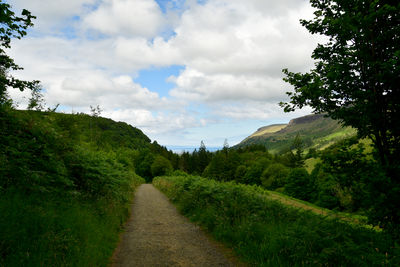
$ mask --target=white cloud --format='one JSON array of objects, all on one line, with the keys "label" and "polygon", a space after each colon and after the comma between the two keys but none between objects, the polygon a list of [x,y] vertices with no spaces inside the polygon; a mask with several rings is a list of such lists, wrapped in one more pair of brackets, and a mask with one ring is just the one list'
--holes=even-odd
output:
[{"label": "white cloud", "polygon": [[188,114],[184,113],[176,113],[154,112],[144,109],[139,109],[133,108],[129,109],[108,111],[102,114],[113,119],[117,121],[124,121],[136,126],[141,129],[147,134],[154,136],[173,132],[175,133],[182,130],[186,128],[194,127],[199,125],[198,121],[193,117]]},{"label": "white cloud", "polygon": [[98,1],[94,0],[70,0],[66,1],[56,0],[9,0],[10,4],[12,5],[15,10],[20,10],[25,9],[30,10],[32,14],[38,18],[34,22],[35,26],[35,30],[44,32],[65,27],[65,20],[70,19],[76,16],[81,16],[88,12],[89,8],[94,5]]},{"label": "white cloud", "polygon": [[105,0],[98,8],[83,19],[83,26],[88,29],[93,29],[107,35],[118,36],[139,36],[149,38],[156,36],[163,28],[166,22],[162,13],[159,7],[155,1],[143,0]]},{"label": "white cloud", "polygon": [[[300,18],[310,17],[312,10],[306,0],[284,0],[280,1],[266,0],[209,0],[202,4],[193,0],[187,1],[182,10],[168,9],[165,15],[154,0],[72,0],[66,1],[44,0],[11,0],[14,6],[31,10],[38,18],[34,37],[28,37],[12,44],[11,54],[25,70],[16,74],[20,78],[41,80],[46,90],[46,100],[52,107],[57,103],[79,109],[88,109],[89,105],[99,105],[105,110],[103,114],[118,120],[127,121],[155,136],[161,133],[181,131],[179,136],[184,136],[184,130],[191,127],[207,127],[211,124],[227,119],[241,120],[281,118],[289,118],[308,113],[309,109],[287,116],[276,103],[286,99],[286,92],[291,87],[282,81],[282,68],[288,68],[293,71],[305,71],[312,67],[311,53],[320,37],[312,37],[299,23]],[[186,68],[170,80],[176,85],[168,98],[161,98],[156,89],[149,89],[133,81],[139,70],[151,67],[167,67],[173,65],[182,65]],[[72,39],[61,32],[64,27],[77,34]],[[197,113],[192,111],[203,105],[208,108]],[[175,33],[166,37],[166,32]],[[78,15],[80,19],[70,20]]]},{"label": "white cloud", "polygon": [[207,75],[194,69],[186,69],[177,77],[170,77],[169,80],[175,82],[177,86],[170,94],[175,97],[194,101],[217,102],[222,102],[242,100],[246,100],[268,102],[276,102],[282,99],[282,89],[285,85],[280,78],[272,78],[266,75],[245,75],[223,74],[209,74]]},{"label": "white cloud", "polygon": [[292,113],[283,113],[277,103],[267,103],[253,102],[249,101],[245,103],[234,103],[225,105],[221,104],[212,105],[213,115],[219,117],[231,118],[235,120],[264,120],[264,121],[281,119],[282,120],[288,120],[292,118],[303,116],[307,115],[311,113],[311,108],[305,108],[301,110],[298,110]]},{"label": "white cloud", "polygon": [[117,39],[115,42],[115,53],[121,65],[125,66],[126,70],[127,68],[136,69],[147,68],[150,66],[167,66],[171,65],[182,64],[183,62],[182,56],[179,48],[170,43],[163,40],[163,38],[157,37],[151,42],[143,38],[122,38]]},{"label": "white cloud", "polygon": [[187,68],[176,77],[170,77],[170,81],[174,82],[177,86],[170,92],[172,96],[194,102],[208,103],[214,114],[222,118],[245,119],[270,119],[279,116],[286,117],[309,113],[309,109],[301,111],[295,114],[282,115],[282,110],[276,103],[287,99],[285,92],[290,90],[290,86],[283,82],[282,68],[288,68],[293,71],[307,71],[312,65],[310,58],[313,49],[320,37],[312,37],[299,23],[300,18],[308,17],[312,14],[312,10],[306,1],[286,1],[285,5],[276,1],[229,1],[217,0],[208,2],[204,5],[197,5],[185,11],[179,24],[176,29],[176,36],[168,41],[168,45],[177,48]]}]

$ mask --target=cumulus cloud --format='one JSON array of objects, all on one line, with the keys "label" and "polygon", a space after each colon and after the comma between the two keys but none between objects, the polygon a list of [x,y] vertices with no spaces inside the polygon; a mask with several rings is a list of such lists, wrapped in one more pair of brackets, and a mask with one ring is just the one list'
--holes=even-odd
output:
[{"label": "cumulus cloud", "polygon": [[[210,0],[200,3],[194,0],[180,1],[170,1],[163,12],[155,0],[73,0],[65,1],[43,0],[11,0],[15,8],[27,8],[38,17],[36,30],[33,36],[15,42],[10,53],[25,70],[15,75],[25,79],[40,79],[44,85],[47,102],[51,105],[58,103],[77,109],[99,104],[105,110],[103,114],[117,120],[126,121],[144,129],[146,133],[156,134],[180,131],[193,127],[205,127],[225,119],[241,120],[281,118],[288,118],[308,113],[310,109],[285,116],[277,103],[285,99],[289,86],[282,81],[282,68],[288,68],[293,71],[307,71],[312,65],[310,55],[317,42],[322,40],[317,36],[312,37],[299,23],[299,19],[310,17],[313,11],[306,0],[284,0],[280,1],[266,0]],[[175,85],[167,98],[159,96],[155,88],[150,89],[134,82],[140,70],[155,67],[167,67],[173,65],[181,65],[185,68],[177,75],[171,77],[167,80]],[[64,28],[75,33],[73,37],[64,32]],[[207,107],[200,112],[194,112],[198,106]]]},{"label": "cumulus cloud", "polygon": [[144,109],[137,109],[133,108],[129,109],[108,111],[102,114],[113,119],[117,121],[124,121],[136,126],[143,130],[146,134],[157,135],[174,132],[175,134],[179,131],[189,128],[199,126],[198,122],[195,118],[188,114],[184,113],[174,113],[154,112]]},{"label": "cumulus cloud", "polygon": [[66,1],[46,0],[10,0],[9,2],[15,10],[19,10],[26,9],[38,18],[34,21],[36,30],[44,32],[57,28],[57,29],[65,27],[65,20],[85,15],[94,5],[98,0],[70,0]]},{"label": "cumulus cloud", "polygon": [[176,29],[177,35],[168,42],[179,48],[187,68],[177,77],[171,77],[171,81],[176,82],[176,88],[171,92],[172,96],[202,101],[227,101],[231,100],[250,101],[256,100],[269,102],[276,101],[285,96],[285,85],[282,81],[282,69],[287,67],[300,71],[307,70],[313,63],[308,59],[317,40],[309,37],[297,22],[301,16],[311,14],[311,9],[302,2],[291,2],[297,9],[293,9],[281,4],[271,4],[275,1],[209,1],[204,5],[200,5],[186,11],[182,16],[181,24]]},{"label": "cumulus cloud", "polygon": [[170,92],[171,96],[186,99],[191,101],[218,102],[224,102],[242,100],[240,101],[246,100],[268,102],[276,102],[282,99],[282,89],[285,85],[281,79],[276,79],[272,78],[267,75],[245,75],[223,74],[205,74],[193,69],[186,69],[177,77],[170,77],[170,81],[175,83],[178,86]]},{"label": "cumulus cloud", "polygon": [[157,37],[151,42],[144,38],[136,37],[138,38],[128,38],[120,37],[115,42],[115,53],[117,58],[121,65],[125,66],[126,69],[136,69],[147,68],[151,66],[163,67],[171,65],[178,65],[183,64],[183,59],[178,47],[168,42],[165,42],[163,38]]},{"label": "cumulus cloud", "polygon": [[156,36],[163,28],[166,23],[161,10],[155,1],[143,0],[104,0],[102,4],[97,9],[86,16],[83,20],[83,24],[85,28],[95,30],[101,33],[113,36],[140,36],[148,38]]},{"label": "cumulus cloud", "polygon": [[311,108],[305,108],[301,110],[298,110],[292,113],[282,113],[277,103],[269,103],[253,102],[249,101],[245,103],[230,103],[225,105],[223,104],[215,104],[211,105],[212,113],[215,117],[230,118],[236,120],[264,120],[264,121],[281,119],[279,120],[288,120],[293,118],[307,115],[311,113]]}]

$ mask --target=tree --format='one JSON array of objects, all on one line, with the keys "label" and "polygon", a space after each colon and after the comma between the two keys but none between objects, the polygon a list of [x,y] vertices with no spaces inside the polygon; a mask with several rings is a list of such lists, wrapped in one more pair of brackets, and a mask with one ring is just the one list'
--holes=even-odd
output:
[{"label": "tree", "polygon": [[280,163],[274,163],[270,165],[263,171],[263,172],[261,176],[261,181],[263,186],[268,189],[274,190],[278,188],[280,188],[284,186],[286,182],[286,179],[289,173],[289,169],[287,167]]},{"label": "tree", "polygon": [[303,74],[290,72],[286,69],[282,70],[286,75],[284,80],[294,86],[294,92],[289,92],[290,103],[280,103],[286,112],[292,111],[303,106],[311,106],[316,113],[326,113],[330,118],[340,120],[343,124],[357,129],[359,137],[369,137],[373,142],[377,152],[377,157],[385,171],[387,177],[386,186],[390,192],[380,192],[386,195],[386,205],[393,207],[377,221],[383,225],[400,225],[400,216],[398,202],[400,191],[400,80],[400,2],[396,0],[310,0],[311,5],[316,9],[313,20],[301,20],[301,24],[307,28],[312,34],[319,34],[326,35],[329,39],[326,44],[318,44],[311,57],[316,61],[315,68],[308,73]]},{"label": "tree", "polygon": [[98,104],[96,107],[94,107],[90,105],[91,116],[95,117],[99,117],[100,116],[102,111],[103,111]]},{"label": "tree", "polygon": [[209,163],[210,159],[209,153],[207,150],[205,145],[203,141],[201,141],[200,147],[198,151],[198,159],[197,170],[199,174],[203,173],[204,169],[206,168]]},{"label": "tree", "polygon": [[169,160],[162,156],[158,155],[157,155],[151,165],[151,173],[153,177],[159,176],[166,175],[172,172],[173,169],[171,164]]},{"label": "tree", "polygon": [[400,2],[396,0],[356,0],[352,1],[338,0],[310,0],[312,6],[317,9],[314,13],[314,20],[301,20],[301,24],[307,28],[312,34],[321,34],[329,37],[329,41],[325,44],[318,44],[311,57],[316,60],[315,68],[308,73],[303,74],[290,72],[286,69],[282,70],[286,75],[285,81],[294,86],[294,92],[289,92],[290,103],[280,103],[287,112],[307,105],[312,107],[316,113],[327,113],[327,115],[357,129],[360,137],[371,137],[378,152],[380,161],[388,170],[391,175],[395,175],[399,163],[400,139]]},{"label": "tree", "polygon": [[43,95],[41,92],[41,88],[42,89],[39,84],[38,84],[31,89],[31,98],[29,99],[29,103],[27,108],[28,110],[32,110],[34,109],[38,111],[40,111],[44,109],[45,107],[45,103]]},{"label": "tree", "polygon": [[[297,134],[290,147],[290,151],[286,154],[287,162],[288,160],[288,165],[293,168],[300,168],[304,166],[304,160],[302,155],[304,150],[304,144],[299,134]],[[296,150],[294,154],[292,150]]]},{"label": "tree", "polygon": [[309,200],[313,198],[314,184],[310,176],[305,169],[301,168],[295,168],[291,170],[286,179],[285,192],[290,196],[304,200]]},{"label": "tree", "polygon": [[149,149],[145,149],[141,150],[137,158],[135,158],[135,167],[136,173],[142,177],[147,181],[145,182],[151,182],[153,175],[152,177],[151,167],[154,161],[154,156]]},{"label": "tree", "polygon": [[21,17],[16,16],[12,10],[10,5],[0,0],[0,104],[4,104],[8,101],[7,88],[9,87],[16,88],[22,91],[27,88],[32,89],[38,86],[39,81],[24,81],[16,78],[9,74],[9,70],[21,70],[22,68],[15,63],[13,59],[6,54],[5,49],[11,48],[11,39],[14,38],[20,39],[27,34],[27,28],[33,26],[32,20],[36,18],[28,11],[24,9],[22,12]]}]

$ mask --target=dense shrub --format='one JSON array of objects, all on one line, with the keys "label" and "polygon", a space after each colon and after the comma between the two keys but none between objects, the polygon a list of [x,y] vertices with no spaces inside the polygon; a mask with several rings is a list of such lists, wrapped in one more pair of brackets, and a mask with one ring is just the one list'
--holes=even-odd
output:
[{"label": "dense shrub", "polygon": [[118,241],[118,235],[129,214],[129,204],[132,200],[134,188],[145,181],[135,174],[132,156],[137,153],[122,147],[114,147],[115,151],[108,149],[113,146],[101,147],[81,140],[82,131],[69,132],[66,126],[61,128],[62,122],[58,123],[58,118],[69,127],[75,128],[82,116],[50,113],[16,111],[10,109],[0,115],[0,266],[106,266]]},{"label": "dense shrub", "polygon": [[301,168],[293,168],[289,173],[286,180],[285,191],[288,195],[297,198],[304,200],[309,200],[313,199],[314,187],[314,182],[311,178],[311,177],[305,169]]},{"label": "dense shrub", "polygon": [[169,160],[163,157],[163,156],[157,155],[159,156],[156,156],[151,166],[151,172],[153,177],[159,176],[166,175],[171,173],[173,168]]},{"label": "dense shrub", "polygon": [[246,184],[259,185],[261,185],[261,176],[266,167],[271,163],[269,159],[265,158],[260,158],[247,168],[246,172],[244,176],[244,180]]},{"label": "dense shrub", "polygon": [[252,266],[395,266],[400,264],[400,255],[398,246],[394,244],[389,235],[358,225],[353,225],[286,206],[269,198],[267,192],[258,187],[231,183],[223,183],[198,177],[189,176],[159,177],[152,182],[173,200],[184,214],[208,229],[217,239],[225,242],[230,246],[246,261]]},{"label": "dense shrub", "polygon": [[332,209],[336,208],[340,206],[340,202],[337,195],[337,188],[340,186],[333,176],[324,172],[317,167],[312,174],[315,178],[316,187],[317,191],[316,201],[315,203],[319,206],[327,208]]},{"label": "dense shrub", "polygon": [[275,163],[270,165],[267,169],[265,169],[261,176],[262,186],[268,189],[274,190],[285,186],[287,177],[289,173],[289,169],[285,166],[279,163]]}]

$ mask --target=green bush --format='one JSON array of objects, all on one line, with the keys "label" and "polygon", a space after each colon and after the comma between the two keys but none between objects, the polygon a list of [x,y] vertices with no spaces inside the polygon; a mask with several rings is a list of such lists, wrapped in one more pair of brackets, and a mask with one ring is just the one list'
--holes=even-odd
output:
[{"label": "green bush", "polygon": [[63,118],[62,122],[73,128],[80,122],[81,116],[35,112],[7,111],[1,110],[0,125],[0,266],[107,266],[118,241],[118,235],[129,214],[129,207],[135,188],[145,181],[134,173],[133,156],[137,153],[123,152],[124,147],[113,147],[117,152],[82,141],[78,138],[80,131],[70,134],[67,129],[54,122],[59,118]]},{"label": "green bush", "polygon": [[179,209],[186,215],[210,231],[218,239],[233,247],[240,256],[252,266],[395,266],[399,264],[399,247],[395,245],[389,236],[383,233],[357,225],[353,225],[290,207],[269,199],[268,193],[259,187],[232,183],[223,183],[198,177],[188,176],[160,177],[154,179],[153,183],[178,205]]},{"label": "green bush", "polygon": [[153,177],[159,176],[166,175],[171,173],[173,169],[171,164],[169,160],[163,157],[158,155],[159,156],[156,156],[151,166],[151,172]]},{"label": "green bush", "polygon": [[244,177],[246,173],[246,171],[247,169],[245,165],[240,165],[236,168],[235,173],[235,181],[241,183],[245,183]]},{"label": "green bush", "polygon": [[289,169],[285,166],[279,163],[275,163],[270,165],[267,169],[265,169],[261,176],[261,181],[263,186],[268,189],[274,190],[285,186],[287,177],[289,173]]},{"label": "green bush", "polygon": [[288,195],[297,198],[304,200],[310,200],[314,198],[313,194],[314,192],[314,183],[311,178],[311,177],[305,169],[301,168],[293,168],[289,173],[286,180],[285,191]]},{"label": "green bush", "polygon": [[265,158],[260,158],[247,168],[246,172],[244,176],[244,180],[246,184],[261,185],[261,177],[263,172],[269,165],[271,163],[269,159]]}]

